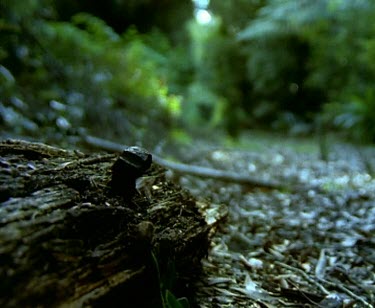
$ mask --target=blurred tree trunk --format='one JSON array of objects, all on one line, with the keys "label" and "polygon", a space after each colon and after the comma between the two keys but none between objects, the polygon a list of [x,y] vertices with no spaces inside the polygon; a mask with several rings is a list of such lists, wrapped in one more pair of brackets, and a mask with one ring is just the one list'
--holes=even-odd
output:
[{"label": "blurred tree trunk", "polygon": [[[36,143],[11,140],[0,142],[0,301],[0,307],[102,306],[123,303],[130,307],[157,307],[160,303],[160,276],[175,275],[180,285],[189,280],[192,274],[199,271],[201,258],[206,255],[209,243],[208,234],[210,230],[192,197],[165,179],[163,168],[154,164],[144,175],[134,196],[129,195],[132,189],[124,186],[123,194],[116,194],[111,187],[111,168],[117,157],[113,154],[100,154],[86,155],[77,151],[69,151]],[[170,262],[174,262],[176,273],[165,272]],[[157,257],[158,267],[154,261],[152,254]],[[160,272],[159,277],[156,266]]]}]

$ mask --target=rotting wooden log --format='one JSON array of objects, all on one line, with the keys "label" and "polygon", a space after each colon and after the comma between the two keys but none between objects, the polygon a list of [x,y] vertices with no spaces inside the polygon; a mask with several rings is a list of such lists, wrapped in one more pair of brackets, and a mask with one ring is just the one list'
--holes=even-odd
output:
[{"label": "rotting wooden log", "polygon": [[188,193],[166,180],[163,168],[154,163],[143,176],[133,197],[126,194],[135,192],[125,186],[122,194],[111,188],[112,167],[118,156],[114,154],[98,154],[86,155],[78,151],[69,151],[37,143],[15,140],[0,141],[0,307],[59,307],[106,306],[120,303],[127,307],[158,307],[160,303],[160,282],[152,254],[158,258],[160,275],[166,275],[167,264],[174,261],[179,285],[183,286],[200,269],[200,260],[207,254],[212,224],[208,225],[198,207],[199,203]]}]

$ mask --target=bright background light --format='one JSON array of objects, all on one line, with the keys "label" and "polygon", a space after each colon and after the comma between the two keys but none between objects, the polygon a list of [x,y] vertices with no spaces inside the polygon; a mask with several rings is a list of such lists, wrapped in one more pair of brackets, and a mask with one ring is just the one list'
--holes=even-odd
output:
[{"label": "bright background light", "polygon": [[211,22],[212,18],[211,13],[210,15],[209,11],[203,9],[200,9],[196,10],[195,16],[198,23],[203,24],[207,24]]}]

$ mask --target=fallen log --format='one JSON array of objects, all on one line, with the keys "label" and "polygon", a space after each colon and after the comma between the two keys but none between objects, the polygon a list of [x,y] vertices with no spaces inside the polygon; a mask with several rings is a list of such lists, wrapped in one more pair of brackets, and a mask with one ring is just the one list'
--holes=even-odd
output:
[{"label": "fallen log", "polygon": [[[142,174],[132,175],[128,165],[118,167],[120,156],[116,154],[86,154],[19,140],[0,141],[0,307],[79,307],[86,306],[97,307],[122,304],[127,307],[158,307],[165,303],[164,292],[168,289],[178,295],[188,292],[187,283],[199,272],[201,259],[207,254],[213,224],[207,224],[198,203],[190,194],[166,180],[163,168],[154,162],[149,169],[139,169],[138,162],[130,161],[130,165]],[[141,176],[137,189],[133,186],[135,178]],[[164,281],[177,281],[173,287]]]}]

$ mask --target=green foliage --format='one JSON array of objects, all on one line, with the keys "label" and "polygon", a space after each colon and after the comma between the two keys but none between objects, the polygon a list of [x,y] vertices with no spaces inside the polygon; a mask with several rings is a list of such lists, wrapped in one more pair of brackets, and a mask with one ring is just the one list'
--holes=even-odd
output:
[{"label": "green foliage", "polygon": [[[316,118],[324,118],[328,127],[338,127],[356,138],[375,140],[375,133],[370,124],[374,114],[373,81],[375,77],[375,29],[373,22],[375,15],[375,3],[370,0],[347,1],[333,0],[211,0],[209,6],[213,14],[212,22],[203,25],[192,19],[184,25],[192,10],[180,10],[181,6],[191,9],[192,1],[172,1],[161,4],[148,1],[110,1],[107,5],[93,4],[88,7],[85,1],[35,0],[15,1],[5,0],[0,3],[0,105],[0,125],[21,133],[38,131],[35,127],[53,126],[61,135],[76,134],[84,128],[108,138],[118,138],[129,143],[141,140],[148,146],[154,146],[155,141],[166,136],[188,140],[182,129],[198,127],[198,132],[224,129],[235,136],[242,127],[263,126],[296,131],[295,127],[311,127],[300,121],[318,122]],[[102,18],[79,11],[96,12],[103,18],[116,17],[110,27]],[[125,31],[120,34],[121,10],[126,15]],[[15,121],[17,117],[24,120],[25,126]],[[179,15],[167,14],[167,8]],[[42,136],[50,134],[41,129]],[[153,18],[144,18],[141,12]]]},{"label": "green foliage", "polygon": [[[73,17],[73,24],[60,22],[48,22],[43,33],[43,43],[47,46],[60,46],[52,51],[54,57],[64,63],[64,70],[69,72],[70,89],[75,87],[86,92],[92,92],[99,87],[103,93],[113,97],[120,96],[128,97],[132,96],[132,99],[142,101],[144,105],[137,103],[141,109],[154,108],[159,108],[161,113],[165,112],[173,116],[179,113],[179,97],[168,95],[168,87],[163,83],[162,76],[158,75],[157,65],[164,61],[163,56],[145,44],[141,36],[132,28],[129,35],[125,34],[122,38],[115,33],[99,19],[87,14],[80,14]],[[79,83],[84,83],[79,87]]]},{"label": "green foliage", "polygon": [[8,21],[13,24],[17,24],[27,22],[39,17],[43,14],[49,16],[51,15],[50,6],[51,1],[47,0],[27,0],[21,1],[3,0],[0,5],[2,17]]},{"label": "green foliage", "polygon": [[374,39],[375,29],[372,25],[372,21],[375,17],[374,11],[375,7],[373,2],[367,1],[337,3],[329,7],[332,17],[318,25],[315,32],[309,31],[305,34],[311,42],[312,50],[312,56],[310,62],[311,73],[307,82],[316,87],[326,89],[328,105],[324,108],[326,118],[330,119],[332,124],[346,132],[350,136],[357,140],[375,140],[375,132],[371,124],[375,114],[375,105],[373,91],[373,81],[375,77],[375,68],[372,64],[375,58],[371,51],[371,46]]},{"label": "green foliage", "polygon": [[323,18],[321,9],[322,1],[267,1],[266,5],[259,10],[258,16],[249,23],[243,30],[238,33],[238,39],[245,43],[248,56],[247,63],[247,76],[251,83],[253,88],[252,98],[255,103],[253,107],[255,117],[257,118],[275,121],[286,110],[303,116],[308,115],[310,111],[316,111],[319,105],[319,98],[321,89],[307,83],[309,71],[310,42],[304,35],[304,29],[308,29],[314,21]]},{"label": "green foliage", "polygon": [[163,274],[160,270],[159,262],[154,252],[151,252],[153,264],[157,273],[160,291],[160,295],[162,304],[162,308],[189,308],[190,306],[188,300],[184,297],[180,298],[176,298],[174,294],[170,291],[174,286],[176,278],[175,268],[175,264],[171,260],[167,260],[167,267]]},{"label": "green foliage", "polygon": [[216,17],[209,25],[202,25],[192,20],[188,25],[188,29],[190,36],[190,48],[193,78],[184,93],[186,98],[183,106],[185,123],[193,124],[200,127],[213,128],[224,128],[229,129],[230,121],[238,121],[236,112],[242,102],[243,96],[240,86],[243,81],[243,74],[244,68],[242,64],[243,59],[234,37],[227,34],[220,18]]},{"label": "green foliage", "polygon": [[190,306],[188,300],[185,298],[178,298],[178,299],[168,290],[166,290],[165,299],[166,307],[164,308],[189,308]]},{"label": "green foliage", "polygon": [[119,36],[114,32],[112,28],[108,26],[104,21],[96,17],[86,13],[80,13],[73,16],[72,21],[74,25],[83,27],[87,33],[92,34],[97,41],[102,40],[103,43],[107,43],[109,41],[119,41]]},{"label": "green foliage", "polygon": [[315,1],[269,0],[259,11],[257,16],[238,35],[239,40],[248,44],[248,77],[254,87],[254,98],[267,101],[268,107],[263,109],[273,113],[279,110],[290,110],[298,114],[309,115],[309,111],[318,111],[321,105],[328,101],[329,106],[324,109],[334,125],[338,125],[346,130],[357,128],[357,137],[367,134],[368,139],[374,139],[373,131],[364,129],[369,121],[363,114],[373,115],[373,105],[369,94],[375,74],[372,42],[375,33],[372,24],[374,17],[374,3],[368,0],[354,1],[319,0]]},{"label": "green foliage", "polygon": [[209,7],[213,12],[221,18],[223,22],[223,26],[227,28],[226,30],[228,33],[235,34],[242,29],[247,26],[250,20],[254,19],[257,15],[258,11],[265,5],[266,0],[210,0]]},{"label": "green foliage", "polygon": [[375,90],[369,88],[366,92],[359,96],[347,96],[349,100],[335,103],[330,103],[326,105],[326,114],[332,119],[335,126],[342,129],[348,133],[348,135],[359,141],[375,142],[375,128],[373,124],[375,117]]},{"label": "green foliage", "polygon": [[[152,40],[153,34],[139,34],[133,27],[123,35],[117,34],[99,18],[85,13],[75,14],[70,22],[57,21],[53,18],[47,19],[38,15],[42,8],[42,2],[30,1],[19,7],[13,3],[8,7],[2,23],[4,27],[12,24],[15,30],[9,34],[1,31],[0,36],[6,38],[9,43],[0,52],[7,65],[2,67],[2,78],[14,77],[12,94],[28,102],[30,110],[37,111],[27,115],[44,126],[49,126],[59,119],[69,123],[63,127],[87,127],[93,132],[112,137],[128,135],[141,140],[147,134],[151,143],[157,132],[165,131],[180,117],[181,99],[178,95],[170,94],[167,82],[167,61],[162,52],[170,47],[167,38],[158,32],[158,45]],[[50,101],[57,101],[69,111],[63,113],[51,107]],[[9,84],[1,87],[2,93],[9,92]],[[12,97],[3,96],[6,106]],[[14,9],[17,13],[15,19],[11,13]],[[150,125],[150,130],[144,129]]]}]

